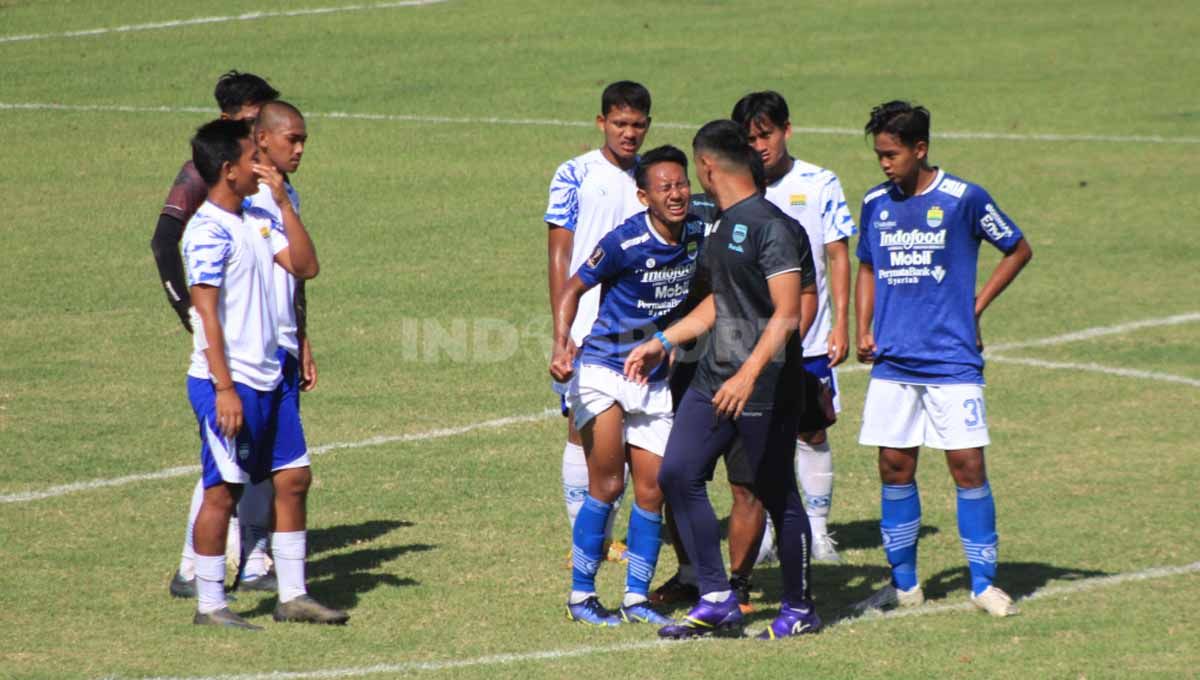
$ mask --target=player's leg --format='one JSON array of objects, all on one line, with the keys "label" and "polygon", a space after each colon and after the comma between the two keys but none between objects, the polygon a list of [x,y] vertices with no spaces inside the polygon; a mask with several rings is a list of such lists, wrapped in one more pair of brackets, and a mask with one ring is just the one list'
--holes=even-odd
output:
[{"label": "player's leg", "polygon": [[978,607],[995,616],[1017,615],[1018,610],[1005,592],[994,585],[998,556],[998,535],[996,527],[995,502],[987,475],[984,447],[990,443],[982,387],[977,385],[948,385],[928,388],[925,400],[931,423],[930,445],[945,449],[947,463],[957,489],[957,522],[962,546],[968,563],[973,601]]},{"label": "player's leg", "polygon": [[701,598],[684,619],[659,631],[660,636],[678,638],[721,632],[741,632],[743,617],[728,583],[721,554],[719,525],[707,493],[707,483],[716,460],[734,438],[736,431],[730,419],[717,419],[710,399],[693,390],[687,390],[675,418],[659,475],[660,487],[675,516],[681,540],[697,573]]},{"label": "player's leg", "polygon": [[249,474],[243,466],[256,464],[258,455],[254,448],[255,436],[263,425],[256,416],[258,395],[256,391],[237,383],[235,388],[242,403],[244,424],[234,440],[222,436],[217,417],[214,386],[207,380],[188,378],[189,400],[197,417],[201,442],[200,454],[204,491],[192,529],[195,564],[197,607],[194,623],[204,625],[219,625],[254,630],[261,630],[229,610],[224,591],[226,542],[230,519],[244,483],[249,481]]},{"label": "player's leg", "polygon": [[923,387],[871,379],[865,403],[860,444],[878,446],[878,462],[881,484],[881,532],[884,550],[891,568],[891,582],[855,607],[860,611],[895,606],[915,606],[924,602],[917,575],[917,546],[921,517],[920,497],[915,480],[919,447],[925,440],[927,420],[922,402]]},{"label": "player's leg", "polygon": [[578,422],[588,466],[589,478],[588,492],[576,518],[573,531],[572,586],[567,605],[567,620],[603,626],[618,625],[621,618],[601,605],[595,590],[595,577],[602,561],[605,529],[613,512],[613,503],[624,489],[625,449],[623,438],[623,412],[604,391],[582,384],[576,407],[577,419],[587,418],[585,422]]},{"label": "player's leg", "polygon": [[672,621],[653,609],[648,601],[649,587],[653,579],[661,546],[663,496],[658,484],[658,476],[672,424],[672,416],[669,391],[665,385],[639,386],[626,382],[622,403],[626,406],[625,435],[627,458],[634,486],[634,503],[631,508],[627,537],[628,545],[627,585],[621,612],[622,619],[628,622],[642,622],[664,626]]},{"label": "player's leg", "polygon": [[841,410],[835,371],[829,365],[828,356],[807,358],[804,363],[806,372],[816,380],[810,382],[814,390],[805,395],[806,400],[812,399],[812,404],[806,403],[806,414],[800,425],[801,431],[795,444],[795,464],[796,476],[803,494],[813,536],[813,562],[836,563],[840,561],[834,542],[829,535],[827,523],[831,507],[834,477],[832,453],[825,427],[816,427],[817,423],[826,422]]},{"label": "player's leg", "polygon": [[763,639],[775,639],[794,635],[814,633],[820,630],[821,622],[814,609],[810,589],[811,530],[803,502],[796,481],[793,463],[796,428],[796,416],[784,409],[764,416],[754,417],[743,416],[739,421],[739,429],[749,462],[757,472],[753,488],[778,530],[778,546],[783,589],[779,614],[759,637]]},{"label": "player's leg", "polygon": [[265,479],[257,483],[247,485],[238,504],[238,515],[242,539],[241,560],[238,589],[274,592],[277,588],[276,579],[270,575],[267,560],[269,538],[274,501],[274,487],[271,479]]},{"label": "player's leg", "polygon": [[731,573],[730,586],[737,597],[743,613],[749,613],[754,610],[750,602],[751,575],[759,554],[760,543],[764,539],[767,512],[752,488],[754,474],[745,464],[735,461],[746,458],[740,437],[733,446],[733,450],[726,459],[732,497],[728,530],[728,545]]},{"label": "player's leg", "polygon": [[171,596],[179,598],[191,598],[196,596],[195,583],[194,523],[202,504],[204,493],[204,486],[203,479],[197,479],[191,499],[185,532],[185,537],[179,565],[169,584],[169,592]]}]

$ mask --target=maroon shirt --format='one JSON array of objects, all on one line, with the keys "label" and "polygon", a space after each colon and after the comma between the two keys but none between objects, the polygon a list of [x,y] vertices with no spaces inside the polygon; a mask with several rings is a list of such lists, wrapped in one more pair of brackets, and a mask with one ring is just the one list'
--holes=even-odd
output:
[{"label": "maroon shirt", "polygon": [[204,202],[207,196],[208,188],[195,167],[193,161],[189,160],[184,163],[175,179],[160,214],[170,216],[186,224]]}]

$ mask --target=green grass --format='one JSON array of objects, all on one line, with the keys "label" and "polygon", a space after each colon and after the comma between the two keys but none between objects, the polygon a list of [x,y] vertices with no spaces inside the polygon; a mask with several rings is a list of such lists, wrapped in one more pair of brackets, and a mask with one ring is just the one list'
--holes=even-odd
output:
[{"label": "green grass", "polygon": [[[986,187],[1028,235],[1035,261],[984,318],[989,346],[1195,311],[1195,143],[1036,142],[936,138],[939,131],[1198,137],[1196,13],[1185,3],[851,3],[817,9],[784,2],[516,3],[458,0],[435,6],[226,23],[80,38],[0,43],[0,102],[209,107],[212,81],[230,67],[263,73],[304,111],[590,121],[603,83],[630,76],[651,87],[657,123],[698,123],[727,114],[737,96],[770,87],[788,95],[795,125],[858,129],[872,105],[899,95],[926,103],[934,111],[934,161]],[[178,551],[192,478],[149,481],[0,506],[0,677],[35,678],[220,674],[357,667],[641,643],[655,637],[649,629],[589,630],[562,622],[567,536],[558,480],[563,423],[547,418],[445,438],[335,451],[316,459],[310,538],[311,591],[354,615],[345,630],[271,624],[271,596],[243,595],[233,607],[269,629],[257,637],[191,627],[191,603],[168,600],[165,587]],[[542,215],[549,178],[558,163],[598,143],[589,127],[346,120],[312,116],[305,163],[295,178],[324,267],[308,293],[321,386],[305,400],[305,427],[312,446],[463,425],[552,408],[545,369],[549,336]],[[182,390],[189,341],[162,300],[148,243],[161,202],[203,114],[0,110],[0,283],[0,495],[195,464],[194,422]],[[1200,395],[1190,385],[994,362],[989,367],[990,462],[1002,537],[1000,583],[1021,596],[1044,586],[1199,561],[1194,430]],[[443,669],[455,677],[566,677],[608,669],[660,677],[808,674],[837,677],[1180,677],[1197,672],[1199,629],[1186,605],[1200,596],[1200,576],[1193,574],[1032,600],[1018,619],[994,621],[970,612],[842,623],[816,638],[776,645],[719,642]],[[855,443],[866,374],[843,373],[845,413],[831,433],[839,474],[832,520],[847,564],[814,571],[820,611],[832,620],[887,578],[879,540],[875,453]],[[271,9],[228,2],[0,2],[0,35],[47,33]],[[1009,356],[1200,377],[1196,323],[1002,353]],[[925,511],[920,573],[935,604],[964,602],[967,592],[951,483],[938,452],[927,452],[919,473]],[[796,134],[792,152],[838,171],[852,203],[881,178],[870,149],[859,136]],[[511,326],[511,352],[489,359],[472,340],[466,362],[412,343],[413,328],[473,326],[482,317]],[[764,569],[757,628],[780,595],[777,570]],[[692,131],[659,125],[647,143],[687,145]],[[610,566],[600,572],[605,600],[617,597],[624,573]],[[729,503],[718,479],[712,496],[722,514]],[[288,8],[337,6],[333,0],[305,0]],[[660,561],[660,579],[676,566],[668,549]],[[983,277],[997,258],[981,256]]]}]

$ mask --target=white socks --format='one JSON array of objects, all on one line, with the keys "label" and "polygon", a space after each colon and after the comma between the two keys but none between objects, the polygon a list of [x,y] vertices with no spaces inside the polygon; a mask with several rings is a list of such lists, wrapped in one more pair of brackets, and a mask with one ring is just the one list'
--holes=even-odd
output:
[{"label": "white socks", "polygon": [[198,479],[193,491],[185,533],[185,541],[183,546],[179,568],[180,575],[186,580],[192,580],[195,576],[195,563],[196,555],[194,551],[194,524],[203,501],[204,489],[202,479]]},{"label": "white socks", "polygon": [[562,462],[562,479],[564,499],[570,526],[573,530],[575,520],[583,503],[588,490],[588,472],[583,447],[568,441],[564,446]]},{"label": "white socks", "polygon": [[271,535],[271,546],[279,588],[279,603],[285,603],[306,594],[305,579],[306,531],[297,531],[293,532],[276,532]]},{"label": "white socks", "polygon": [[833,470],[831,449],[828,440],[818,445],[811,445],[799,439],[796,442],[795,469],[798,483],[803,492],[805,507],[814,537],[822,536],[827,533],[827,522],[832,498],[833,480]]},{"label": "white socks", "polygon": [[622,606],[625,607],[629,607],[644,602],[648,601],[648,598],[644,595],[637,593],[626,592],[623,599]]},{"label": "white socks", "polygon": [[225,565],[225,555],[210,556],[196,555],[194,559],[194,573],[196,580],[196,588],[198,601],[197,611],[203,615],[227,607],[224,591]]},{"label": "white socks", "polygon": [[268,479],[256,484],[246,486],[238,506],[239,517],[242,533],[242,543],[246,552],[245,561],[243,565],[243,578],[252,579],[266,575],[268,571],[266,560],[269,532],[274,496],[274,489],[272,480]]},{"label": "white socks", "polygon": [[730,590],[706,593],[701,596],[701,599],[714,604],[724,602],[731,596],[732,591]]}]

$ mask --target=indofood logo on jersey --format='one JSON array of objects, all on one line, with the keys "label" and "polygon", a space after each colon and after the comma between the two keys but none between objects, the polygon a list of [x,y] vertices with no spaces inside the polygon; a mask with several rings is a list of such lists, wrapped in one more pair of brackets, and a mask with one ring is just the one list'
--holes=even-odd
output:
[{"label": "indofood logo on jersey", "polygon": [[944,212],[940,207],[935,205],[928,210],[926,216],[926,220],[929,227],[936,228],[942,224],[944,216]]},{"label": "indofood logo on jersey", "polygon": [[807,203],[807,198],[805,194],[791,194],[789,197],[789,202],[792,207],[806,207]]},{"label": "indofood logo on jersey", "polygon": [[914,249],[927,250],[944,249],[946,240],[946,230],[928,231],[917,229],[903,231],[894,231],[880,234],[880,244],[882,248],[910,250]]}]

